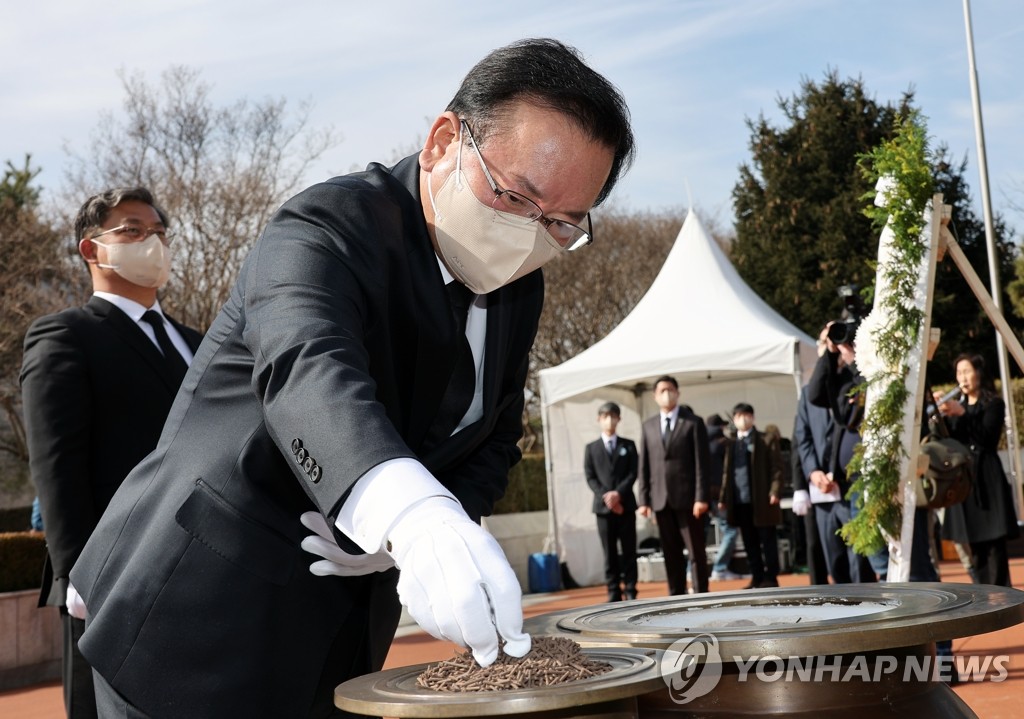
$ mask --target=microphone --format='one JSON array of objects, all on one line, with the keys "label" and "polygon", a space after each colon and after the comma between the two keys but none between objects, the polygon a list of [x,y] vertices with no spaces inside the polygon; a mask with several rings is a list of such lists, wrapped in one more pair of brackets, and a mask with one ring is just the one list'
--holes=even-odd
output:
[{"label": "microphone", "polygon": [[962,392],[961,387],[957,386],[942,396],[937,400],[937,404],[941,405],[946,402],[951,400],[958,399]]},{"label": "microphone", "polygon": [[929,417],[933,415],[939,406],[948,401],[958,399],[962,392],[960,387],[956,386],[938,399],[933,401],[935,402],[928,407],[927,413]]}]

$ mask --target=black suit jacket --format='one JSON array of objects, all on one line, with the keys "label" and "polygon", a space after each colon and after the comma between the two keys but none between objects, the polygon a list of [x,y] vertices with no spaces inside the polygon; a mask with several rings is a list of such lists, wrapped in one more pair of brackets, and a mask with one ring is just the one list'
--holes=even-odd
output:
[{"label": "black suit jacket", "polygon": [[864,414],[866,391],[866,382],[854,366],[839,367],[839,352],[825,352],[819,359],[808,383],[804,389],[811,404],[829,409],[832,422],[830,455],[827,472],[833,472],[833,479],[839,486],[842,497],[846,496],[852,482],[846,472],[847,463],[840,456],[842,446],[860,438],[859,429]]},{"label": "black suit jacket", "polygon": [[482,419],[434,447],[426,440],[455,363],[460,338],[424,218],[418,192],[419,167],[414,155],[390,169],[380,166],[313,186],[285,203],[252,248],[230,297],[193,362],[156,451],[131,474],[118,492],[71,575],[91,614],[80,648],[87,659],[128,700],[153,716],[303,716],[332,707],[333,687],[348,677],[380,668],[400,615],[392,571],[385,577],[316,577],[307,570],[313,558],[298,546],[308,532],[299,522],[300,513],[315,509],[333,524],[352,485],[367,471],[386,460],[415,456],[456,495],[472,518],[487,514],[506,488],[508,470],[517,461],[528,359],[543,301],[543,279],[538,271],[488,295]]},{"label": "black suit jacket", "polygon": [[796,459],[793,485],[794,489],[807,491],[809,487],[809,477],[815,471],[830,472],[832,419],[829,409],[812,404],[809,397],[809,387],[805,385],[799,397],[793,437],[795,450],[793,454]]},{"label": "black suit jacket", "polygon": [[690,512],[695,501],[709,503],[712,466],[710,458],[706,427],[703,420],[686,407],[680,405],[676,424],[666,444],[662,442],[660,413],[643,422],[639,460],[640,504],[659,512],[667,507],[677,511]]},{"label": "black suit jacket", "polygon": [[638,457],[636,446],[633,441],[622,437],[617,437],[614,456],[609,456],[603,438],[588,444],[585,450],[584,471],[587,482],[594,494],[593,505],[593,512],[600,515],[608,515],[613,513],[603,502],[603,494],[609,491],[618,491],[625,515],[636,511],[637,505],[633,487],[637,477]]},{"label": "black suit jacket", "polygon": [[[124,478],[156,445],[178,388],[158,349],[134,320],[106,300],[93,296],[86,305],[39,318],[31,326],[25,337],[21,381],[31,476],[40,498],[48,551],[39,605],[64,606],[69,573],[106,507]],[[201,342],[201,334],[170,319],[194,353]]]}]

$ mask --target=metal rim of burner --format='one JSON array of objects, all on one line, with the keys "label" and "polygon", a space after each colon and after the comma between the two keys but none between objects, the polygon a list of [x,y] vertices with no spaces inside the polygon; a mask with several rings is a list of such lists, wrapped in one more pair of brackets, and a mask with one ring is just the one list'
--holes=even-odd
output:
[{"label": "metal rim of burner", "polygon": [[489,692],[439,692],[416,686],[416,679],[429,664],[397,668],[355,678],[338,686],[335,691],[335,705],[343,710],[366,715],[404,718],[471,717],[498,716],[529,713],[535,716],[577,707],[593,707],[604,716],[607,712],[596,708],[605,704],[605,709],[621,704],[629,716],[637,696],[665,687],[660,668],[662,652],[650,649],[623,647],[582,649],[590,658],[612,664],[612,670],[598,676],[548,687],[504,690]]},{"label": "metal rim of burner", "polygon": [[[1002,587],[940,583],[878,583],[779,588],[664,597],[565,610],[527,619],[523,630],[536,635],[569,636],[583,646],[629,646],[665,649],[682,636],[705,633],[716,636],[723,655],[759,655],[802,656],[847,654],[926,644],[941,640],[981,634],[1002,629],[1024,621],[1024,592]],[[692,612],[696,619],[702,609],[728,607],[756,611],[758,607],[809,606],[826,602],[841,604],[877,603],[890,606],[880,611],[854,616],[758,626],[702,626],[698,621],[670,628],[649,623],[651,617],[683,616]]]}]

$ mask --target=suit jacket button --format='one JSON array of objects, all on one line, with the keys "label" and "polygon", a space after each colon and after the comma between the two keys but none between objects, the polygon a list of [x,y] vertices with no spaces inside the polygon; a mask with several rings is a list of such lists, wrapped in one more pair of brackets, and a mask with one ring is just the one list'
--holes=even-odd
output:
[{"label": "suit jacket button", "polygon": [[301,440],[297,438],[294,438],[291,444],[291,451],[295,454],[304,446]]},{"label": "suit jacket button", "polygon": [[309,475],[313,483],[318,483],[321,477],[322,471],[321,467],[315,463],[309,473]]},{"label": "suit jacket button", "polygon": [[303,463],[303,468],[306,473],[310,474],[313,466],[316,464],[312,457],[307,456]]},{"label": "suit jacket button", "polygon": [[304,448],[300,447],[295,454],[298,463],[303,464],[308,456],[308,451]]}]

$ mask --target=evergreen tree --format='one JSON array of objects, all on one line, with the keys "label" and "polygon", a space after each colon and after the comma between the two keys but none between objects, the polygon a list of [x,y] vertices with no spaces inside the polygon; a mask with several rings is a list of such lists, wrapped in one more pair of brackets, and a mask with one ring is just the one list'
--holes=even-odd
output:
[{"label": "evergreen tree", "polygon": [[21,168],[7,161],[0,183],[0,282],[0,376],[0,452],[11,456],[19,463],[27,463],[28,456],[22,419],[19,377],[24,336],[31,322],[39,316],[66,307],[79,288],[75,277],[84,273],[82,266],[71,261],[67,244],[58,229],[43,216],[39,207],[40,190],[36,183],[40,170],[31,166],[30,156],[26,156]]},{"label": "evergreen tree", "polygon": [[870,190],[858,166],[858,158],[892,135],[897,117],[909,109],[913,96],[908,93],[898,107],[879,104],[868,96],[861,80],[840,80],[836,71],[830,70],[821,84],[804,79],[800,93],[777,103],[790,125],[782,128],[773,127],[762,115],[756,122],[750,121],[752,161],[740,167],[740,178],[733,191],[737,236],[730,255],[740,275],[767,303],[800,328],[814,336],[826,321],[839,318],[843,305],[837,290],[846,284],[872,285],[875,273],[870,263],[877,257],[878,238],[865,214],[863,195]]},{"label": "evergreen tree", "polygon": [[[825,321],[840,318],[843,304],[837,290],[845,284],[873,287],[879,237],[865,213],[865,194],[873,191],[857,164],[860,157],[894,134],[898,118],[912,110],[913,93],[906,93],[898,105],[882,105],[869,98],[861,80],[840,80],[836,71],[829,71],[821,84],[803,80],[800,93],[778,103],[790,125],[774,128],[762,115],[757,122],[750,121],[752,160],[740,167],[740,178],[733,191],[737,231],[730,258],[745,281],[766,301],[791,322],[815,337]],[[943,330],[940,345],[930,364],[929,378],[935,385],[953,381],[952,361],[959,352],[982,353],[992,373],[998,373],[994,328],[957,268],[949,258],[938,266],[931,324]],[[944,144],[933,152],[935,188],[952,208],[952,231],[978,275],[988,287],[989,270],[984,225],[972,209],[964,159],[957,165]],[[1024,323],[1011,312],[1011,297],[1024,297],[1024,279],[1013,282],[1017,252],[1003,218],[996,216],[994,225],[1005,316],[1018,332]],[[1017,271],[1024,278],[1023,265]]]}]

